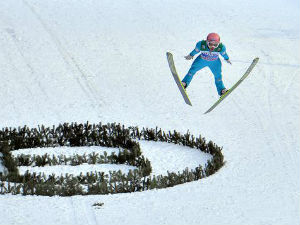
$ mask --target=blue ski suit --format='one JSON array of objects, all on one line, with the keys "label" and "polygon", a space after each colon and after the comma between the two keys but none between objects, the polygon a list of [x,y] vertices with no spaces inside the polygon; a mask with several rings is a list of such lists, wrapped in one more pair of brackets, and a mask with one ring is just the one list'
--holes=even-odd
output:
[{"label": "blue ski suit", "polygon": [[221,61],[219,58],[219,54],[221,54],[225,60],[229,59],[228,55],[227,55],[225,46],[221,42],[218,47],[211,51],[210,50],[207,45],[206,40],[203,40],[197,43],[195,49],[189,54],[192,56],[197,55],[195,54],[201,53],[194,61],[191,66],[191,67],[186,75],[182,81],[186,83],[187,87],[190,83],[192,79],[196,72],[207,66],[208,66],[213,74],[214,74],[215,84],[219,95],[221,95],[221,91],[225,88],[222,79],[222,72],[221,68],[222,66]]}]

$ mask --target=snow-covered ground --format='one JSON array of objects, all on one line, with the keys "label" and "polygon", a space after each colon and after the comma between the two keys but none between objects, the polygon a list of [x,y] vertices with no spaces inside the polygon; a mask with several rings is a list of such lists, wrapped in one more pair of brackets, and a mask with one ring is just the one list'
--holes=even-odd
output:
[{"label": "snow-covered ground", "polygon": [[[222,146],[226,164],[219,172],[208,178],[166,189],[127,194],[63,197],[17,196],[8,195],[0,196],[0,224],[208,224],[284,224],[295,225],[300,223],[300,175],[299,168],[300,158],[299,149],[300,125],[299,121],[300,55],[300,2],[295,0],[210,1],[152,0],[147,1],[103,0],[12,0],[0,2],[0,127],[35,126],[39,124],[51,125],[66,122],[119,122],[128,126],[159,127],[165,130],[176,130],[184,133],[188,130],[196,136],[200,134]],[[188,90],[193,107],[185,105],[167,67],[165,52],[172,51],[178,72],[182,78],[191,65],[191,61],[185,61],[183,57],[193,49],[197,41],[204,39],[209,32],[218,32],[227,49],[233,65],[223,64],[223,77],[225,85],[229,87],[242,75],[255,56],[260,57],[260,61],[247,80],[210,114],[202,115],[218,97],[215,89],[212,75],[207,68],[197,73]],[[196,151],[162,143],[143,143],[146,155],[157,169],[155,173],[195,166],[197,162],[203,163],[207,159]],[[161,152],[175,150],[169,156],[173,161],[162,161]],[[105,203],[100,207],[91,206],[97,202]]]}]

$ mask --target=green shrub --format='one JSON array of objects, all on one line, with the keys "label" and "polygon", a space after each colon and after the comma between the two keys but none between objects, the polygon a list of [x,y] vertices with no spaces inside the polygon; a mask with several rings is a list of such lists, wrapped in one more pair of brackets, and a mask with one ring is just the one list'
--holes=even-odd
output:
[{"label": "green shrub", "polygon": [[[156,127],[155,129],[132,127],[127,128],[123,125],[112,123],[104,125],[100,124],[87,124],[68,123],[60,124],[56,127],[46,127],[42,125],[37,128],[30,129],[27,126],[15,128],[3,128],[0,132],[0,151],[2,154],[2,161],[8,172],[7,174],[0,173],[0,194],[10,193],[14,194],[33,195],[44,195],[51,196],[58,195],[65,196],[94,194],[123,193],[171,187],[180,184],[197,180],[213,174],[219,170],[224,164],[224,158],[222,154],[222,149],[210,141],[207,143],[203,137],[196,138],[188,132],[182,136],[178,131],[166,132]],[[212,155],[212,159],[207,162],[205,168],[197,167],[193,170],[184,169],[186,170],[176,173],[169,173],[165,176],[160,175],[150,177],[152,170],[150,161],[143,156],[139,143],[134,140],[143,140],[167,142],[195,148]],[[130,170],[128,174],[124,174],[120,171],[110,172],[109,176],[99,172],[90,172],[85,175],[81,174],[76,176],[66,174],[60,176],[31,173],[27,171],[24,175],[20,175],[17,166],[71,165],[76,166],[84,163],[95,164],[103,163],[122,164],[132,165],[138,168],[134,170]],[[11,152],[18,149],[42,147],[58,147],[60,146],[102,146],[119,148],[119,152],[109,155],[105,152],[101,155],[94,153],[86,155],[74,155],[68,158],[64,155],[56,156],[51,156],[47,154],[40,156],[21,155],[13,157]]]}]

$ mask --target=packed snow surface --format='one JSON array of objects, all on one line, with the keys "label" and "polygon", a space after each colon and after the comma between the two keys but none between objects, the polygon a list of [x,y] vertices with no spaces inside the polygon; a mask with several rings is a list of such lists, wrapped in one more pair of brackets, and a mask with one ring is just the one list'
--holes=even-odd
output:
[{"label": "packed snow surface", "polygon": [[[200,135],[222,147],[226,163],[222,169],[208,178],[165,189],[126,194],[62,197],[21,196],[5,195],[0,196],[0,224],[198,224],[257,225],[261,224],[300,225],[299,125],[300,53],[300,2],[295,0],[210,1],[152,0],[147,1],[103,0],[11,0],[0,2],[0,123],[2,127],[35,126],[42,124],[50,126],[65,122],[79,122],[102,123],[115,122],[133,126],[176,130],[182,133],[189,132],[196,136]],[[211,72],[206,68],[197,73],[187,91],[192,102],[192,107],[185,104],[172,77],[166,61],[166,51],[172,52],[179,76],[184,77],[192,62],[183,59],[209,32],[217,32],[226,46],[232,65],[224,63],[222,68],[224,84],[228,88],[238,80],[255,57],[259,57],[260,61],[246,80],[211,113],[202,115],[218,98]],[[165,143],[142,142],[143,154],[151,160],[155,174],[162,174],[168,171],[178,171],[205,163],[210,157],[196,150]],[[101,206],[95,207],[93,203],[105,203]]]}]

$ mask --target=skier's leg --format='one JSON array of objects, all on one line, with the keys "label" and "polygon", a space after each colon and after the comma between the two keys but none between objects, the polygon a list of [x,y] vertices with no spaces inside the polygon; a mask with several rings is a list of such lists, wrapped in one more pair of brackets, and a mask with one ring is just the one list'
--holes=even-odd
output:
[{"label": "skier's leg", "polygon": [[222,68],[221,70],[222,65],[220,59],[218,59],[218,60],[210,62],[209,67],[213,74],[214,74],[215,84],[219,95],[223,94],[222,93],[222,90],[226,88],[225,87],[222,80]]},{"label": "skier's leg", "polygon": [[197,57],[191,66],[191,67],[186,75],[182,81],[183,82],[187,85],[184,87],[188,87],[192,79],[196,72],[200,70],[206,66],[207,66],[206,61],[202,59],[200,58],[202,57]]}]

